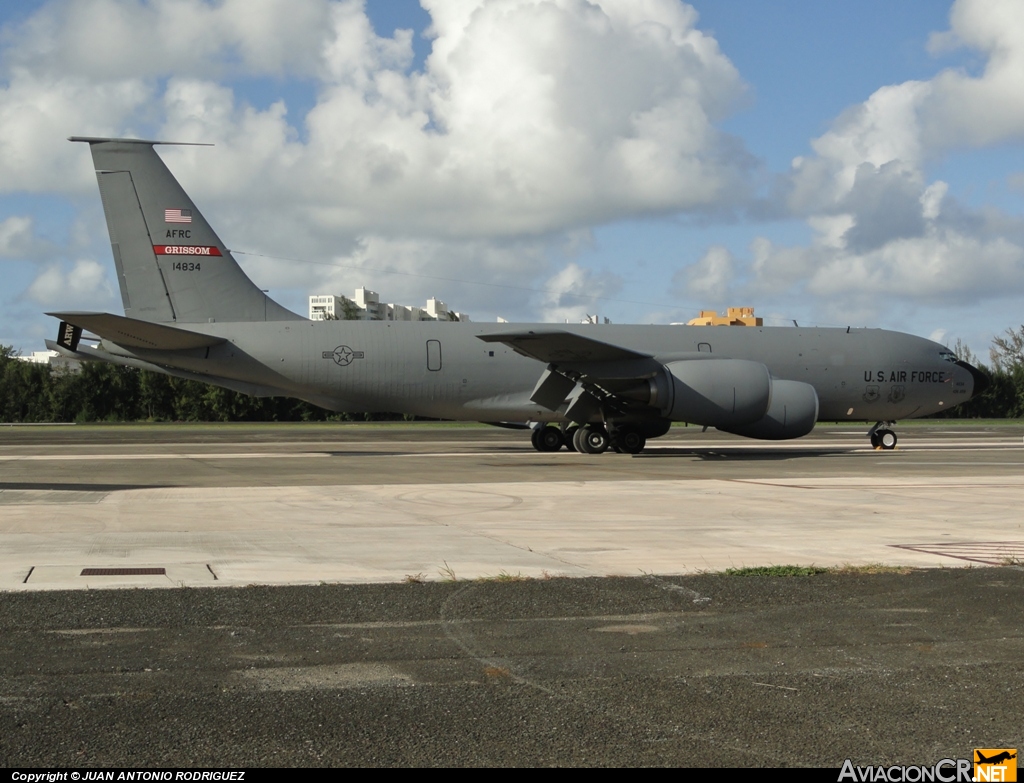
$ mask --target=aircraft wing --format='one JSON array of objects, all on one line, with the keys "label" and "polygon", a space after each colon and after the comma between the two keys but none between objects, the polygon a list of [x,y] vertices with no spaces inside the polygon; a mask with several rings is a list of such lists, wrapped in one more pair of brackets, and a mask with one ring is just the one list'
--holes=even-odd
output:
[{"label": "aircraft wing", "polygon": [[564,408],[565,416],[579,423],[585,422],[602,409],[646,408],[650,397],[649,386],[643,381],[654,376],[662,366],[652,355],[590,338],[583,335],[552,329],[477,335],[484,342],[499,342],[509,346],[518,353],[546,364],[530,397],[532,401],[552,411]]},{"label": "aircraft wing", "polygon": [[506,332],[478,335],[478,338],[486,342],[499,342],[507,345],[520,354],[545,363],[577,363],[623,361],[651,359],[651,355],[579,335],[558,330],[530,330],[521,332]]},{"label": "aircraft wing", "polygon": [[125,348],[139,348],[153,350],[184,350],[207,347],[226,342],[224,338],[199,333],[168,325],[149,322],[106,313],[84,312],[46,313],[60,319],[64,322],[97,335],[102,338]]}]

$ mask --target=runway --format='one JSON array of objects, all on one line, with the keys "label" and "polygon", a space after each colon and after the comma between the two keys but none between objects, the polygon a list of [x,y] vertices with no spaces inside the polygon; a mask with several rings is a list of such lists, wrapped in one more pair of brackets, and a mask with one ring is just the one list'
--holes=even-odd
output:
[{"label": "runway", "polygon": [[1024,559],[1024,526],[1016,510],[1024,506],[1024,427],[934,423],[905,428],[897,451],[872,451],[861,428],[821,426],[809,439],[768,444],[680,427],[639,455],[540,454],[529,447],[525,433],[494,428],[436,425],[268,425],[0,428],[0,589],[19,590],[153,586],[350,583],[461,578],[683,574],[769,564],[955,566],[1010,563]]},{"label": "runway", "polygon": [[[442,425],[0,428],[0,749],[5,767],[487,766],[751,766],[932,765],[944,758],[969,758],[973,748],[1020,748],[1024,743],[1019,715],[1024,637],[1021,567],[1024,434],[1019,426],[933,425],[903,428],[897,452],[870,451],[862,430],[828,427],[797,443],[763,444],[683,428],[641,455],[538,454],[518,432]],[[812,564],[943,566],[921,570],[875,567],[788,578],[708,574],[733,565]]]}]

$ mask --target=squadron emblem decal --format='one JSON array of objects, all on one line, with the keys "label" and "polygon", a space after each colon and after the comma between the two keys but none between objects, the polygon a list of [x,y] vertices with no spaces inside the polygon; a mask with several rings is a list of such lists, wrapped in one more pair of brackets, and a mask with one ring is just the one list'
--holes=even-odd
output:
[{"label": "squadron emblem decal", "polygon": [[323,359],[331,358],[337,364],[343,367],[349,365],[354,359],[362,359],[365,355],[363,351],[355,351],[346,345],[340,345],[333,352],[329,351],[325,351],[321,354]]}]

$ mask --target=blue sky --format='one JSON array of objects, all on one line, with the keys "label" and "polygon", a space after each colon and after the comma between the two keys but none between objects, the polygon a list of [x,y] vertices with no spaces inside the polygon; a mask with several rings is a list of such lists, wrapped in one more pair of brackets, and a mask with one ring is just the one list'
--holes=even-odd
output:
[{"label": "blue sky", "polygon": [[387,301],[418,303],[434,295],[477,320],[574,320],[595,311],[620,323],[685,321],[701,309],[751,304],[772,322],[881,326],[968,344],[984,354],[993,335],[1024,321],[1024,21],[1011,0],[836,4],[498,0],[474,2],[260,2],[65,0],[0,6],[0,343],[37,351],[56,324],[41,313],[57,308],[121,311],[105,229],[86,148],[62,140],[70,134],[134,135],[216,143],[198,153],[165,148],[164,157],[229,246],[259,254],[239,256],[247,271],[285,305],[304,313],[307,295],[372,287]]}]

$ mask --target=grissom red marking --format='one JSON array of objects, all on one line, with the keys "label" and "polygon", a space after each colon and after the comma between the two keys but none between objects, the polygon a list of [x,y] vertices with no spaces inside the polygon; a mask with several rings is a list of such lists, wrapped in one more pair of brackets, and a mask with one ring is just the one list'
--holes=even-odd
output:
[{"label": "grissom red marking", "polygon": [[219,257],[222,255],[218,247],[214,246],[197,246],[175,245],[155,245],[153,248],[155,255],[178,255],[201,256],[215,256]]}]

